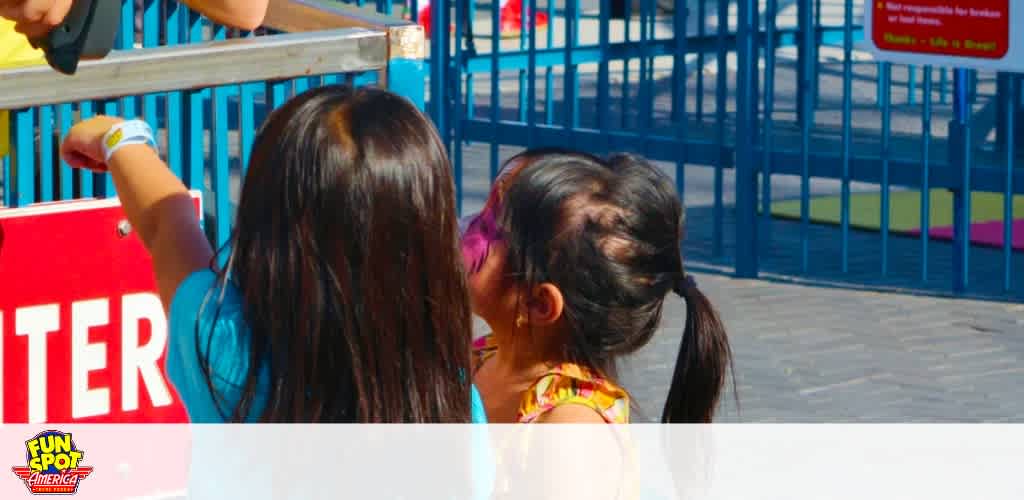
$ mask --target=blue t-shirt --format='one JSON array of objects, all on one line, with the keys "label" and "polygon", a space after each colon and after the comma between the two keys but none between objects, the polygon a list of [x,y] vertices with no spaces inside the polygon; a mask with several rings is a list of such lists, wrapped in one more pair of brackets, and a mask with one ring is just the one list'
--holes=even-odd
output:
[{"label": "blue t-shirt", "polygon": [[[218,288],[216,275],[207,269],[193,273],[181,283],[172,300],[168,317],[169,336],[166,363],[167,376],[177,390],[193,423],[222,423],[224,420],[200,367],[199,348],[209,363],[212,382],[224,399],[219,406],[229,414],[235,408],[242,394],[249,363],[247,328],[243,313],[242,298],[236,287]],[[248,418],[254,422],[266,405],[270,382],[268,365],[263,364],[258,374],[256,395]],[[486,423],[484,408],[476,387],[471,387],[472,423]]]}]

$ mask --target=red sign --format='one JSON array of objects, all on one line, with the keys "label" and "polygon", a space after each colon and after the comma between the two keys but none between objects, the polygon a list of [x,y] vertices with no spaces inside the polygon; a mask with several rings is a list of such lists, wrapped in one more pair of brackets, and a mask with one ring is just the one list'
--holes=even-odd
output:
[{"label": "red sign", "polygon": [[[17,209],[0,209],[0,387],[4,388],[0,404],[0,421],[7,423],[187,422],[187,416],[173,388],[167,381],[163,370],[167,339],[166,317],[158,296],[150,258],[137,235],[129,227],[117,199],[64,202]],[[194,193],[197,210],[201,215],[199,195]]]},{"label": "red sign", "polygon": [[989,59],[1000,59],[1006,55],[1010,47],[1010,0],[962,0],[958,2],[947,0],[902,0],[898,1],[872,0],[872,40],[879,49],[894,51]]}]

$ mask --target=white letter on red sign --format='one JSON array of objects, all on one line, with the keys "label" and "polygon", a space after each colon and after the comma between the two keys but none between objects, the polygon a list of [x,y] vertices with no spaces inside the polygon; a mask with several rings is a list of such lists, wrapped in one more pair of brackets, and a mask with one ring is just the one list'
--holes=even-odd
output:
[{"label": "white letter on red sign", "polygon": [[[159,296],[151,293],[126,294],[122,299],[122,410],[127,411],[137,410],[139,406],[138,377],[140,374],[154,407],[170,406],[172,399],[158,364],[167,344],[167,322]],[[151,336],[147,345],[139,346],[139,323],[142,319],[148,321],[151,328]]]},{"label": "white letter on red sign", "polygon": [[88,372],[106,368],[106,343],[89,343],[89,329],[93,327],[107,325],[109,321],[108,299],[95,299],[72,303],[72,336],[71,347],[72,369],[72,418],[82,418],[110,413],[109,388],[90,389],[88,383]]},{"label": "white letter on red sign", "polygon": [[45,422],[47,418],[47,355],[46,334],[59,330],[60,326],[59,305],[55,304],[44,305],[17,309],[15,315],[16,335],[28,336],[28,423],[38,423]]}]

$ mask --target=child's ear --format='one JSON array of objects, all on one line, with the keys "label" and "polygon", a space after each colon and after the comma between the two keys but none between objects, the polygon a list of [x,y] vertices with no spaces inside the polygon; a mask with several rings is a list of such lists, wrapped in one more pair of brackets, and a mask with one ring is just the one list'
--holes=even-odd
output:
[{"label": "child's ear", "polygon": [[564,306],[564,298],[559,288],[552,284],[548,283],[544,283],[534,287],[529,303],[530,323],[537,326],[548,326],[553,324],[559,320],[562,314]]}]

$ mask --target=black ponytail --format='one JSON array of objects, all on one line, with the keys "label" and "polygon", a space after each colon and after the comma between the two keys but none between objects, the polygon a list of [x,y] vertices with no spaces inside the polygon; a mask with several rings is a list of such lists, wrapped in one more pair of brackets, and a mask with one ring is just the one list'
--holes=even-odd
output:
[{"label": "black ponytail", "polygon": [[662,415],[661,423],[709,423],[713,420],[728,371],[732,372],[732,355],[725,329],[717,313],[708,299],[699,289],[691,276],[687,275],[673,286],[674,292],[684,299],[686,307],[686,321],[667,400]]},{"label": "black ponytail", "polygon": [[554,283],[564,297],[563,317],[569,331],[563,359],[590,368],[611,381],[616,378],[616,360],[647,345],[659,329],[665,297],[673,291],[686,300],[687,314],[686,325],[662,421],[666,423],[699,423],[712,421],[731,363],[731,352],[723,325],[706,297],[684,271],[681,248],[685,213],[673,182],[664,173],[640,157],[620,154],[603,161],[588,155],[555,151],[532,151],[519,156],[530,160],[509,184],[496,225],[500,227],[507,250],[508,275],[518,276],[527,289],[540,282]]}]

